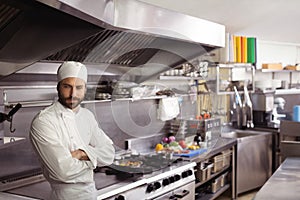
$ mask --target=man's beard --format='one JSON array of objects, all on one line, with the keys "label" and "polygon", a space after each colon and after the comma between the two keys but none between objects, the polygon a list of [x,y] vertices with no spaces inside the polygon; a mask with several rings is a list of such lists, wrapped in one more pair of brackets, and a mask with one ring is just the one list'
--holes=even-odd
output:
[{"label": "man's beard", "polygon": [[83,100],[83,98],[74,97],[70,97],[66,98],[59,94],[59,99],[58,101],[64,106],[70,109],[74,109],[74,108],[78,107]]}]

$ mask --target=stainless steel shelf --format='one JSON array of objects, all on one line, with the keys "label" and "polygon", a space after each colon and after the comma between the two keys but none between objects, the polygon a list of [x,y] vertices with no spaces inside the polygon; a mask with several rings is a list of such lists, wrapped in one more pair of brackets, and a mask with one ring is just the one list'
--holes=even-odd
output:
[{"label": "stainless steel shelf", "polygon": [[[168,97],[166,95],[162,95],[160,96],[154,96],[138,98],[120,98],[112,100],[113,99],[101,100],[86,100],[81,103],[83,104],[87,104],[100,103],[116,101],[136,101],[143,100],[160,99]],[[36,101],[12,102],[6,102],[5,101],[4,106],[8,108],[14,107],[14,106],[19,103],[22,104],[22,107],[33,107],[48,106],[50,105],[55,101],[51,100],[44,100],[42,101]],[[179,95],[182,96],[189,96],[194,94],[185,94],[183,95]]]},{"label": "stainless steel shelf", "polygon": [[1,137],[0,140],[0,149],[3,148],[7,148],[8,146],[20,144],[20,143],[25,142],[25,138],[23,137]]},{"label": "stainless steel shelf", "polygon": [[214,178],[219,175],[229,170],[230,167],[229,166],[216,173],[212,174],[210,178],[202,182],[196,182],[195,188],[196,186],[196,188],[206,183]]},{"label": "stainless steel shelf", "polygon": [[218,197],[228,189],[229,189],[230,186],[231,185],[227,184],[225,185],[221,188],[215,193],[208,193],[204,196],[197,198],[195,199],[198,200],[212,200],[217,198]]},{"label": "stainless steel shelf", "polygon": [[196,77],[180,76],[160,76],[159,79],[162,80],[216,80],[214,79],[207,79],[207,77]]},{"label": "stainless steel shelf", "polygon": [[300,72],[300,71],[294,70],[287,70],[283,69],[281,70],[267,69],[260,69],[260,71],[264,73],[268,73],[272,72],[273,73],[280,72],[281,73],[282,72],[287,73],[296,72]]},{"label": "stainless steel shelf", "polygon": [[[229,79],[233,79],[236,80],[232,77],[234,76],[233,70],[237,69],[237,68],[241,69],[245,69],[245,71],[251,72],[251,79],[239,80],[240,81],[245,81],[247,80],[252,82],[252,90],[249,90],[249,93],[251,93],[255,91],[255,86],[254,82],[255,70],[254,66],[249,64],[245,63],[245,65],[242,64],[238,65],[234,65],[220,64],[216,66],[216,81],[217,79],[216,88],[216,93],[225,95],[226,94],[234,94],[234,91],[222,91],[220,87],[221,79],[221,69],[229,69],[231,74],[231,78]],[[240,93],[245,93],[242,91],[237,91]],[[236,72],[239,74],[241,73]],[[235,76],[237,76],[236,74]]]}]

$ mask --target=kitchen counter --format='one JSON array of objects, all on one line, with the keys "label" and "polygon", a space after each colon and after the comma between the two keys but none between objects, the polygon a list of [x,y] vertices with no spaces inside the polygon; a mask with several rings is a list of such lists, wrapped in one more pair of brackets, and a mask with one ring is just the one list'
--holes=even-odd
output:
[{"label": "kitchen counter", "polygon": [[25,197],[12,194],[4,193],[5,192],[0,192],[0,200],[32,200],[32,198]]},{"label": "kitchen counter", "polygon": [[210,157],[233,146],[237,144],[237,139],[233,138],[228,138],[218,137],[218,138],[207,142],[206,146],[207,150],[208,151],[198,156],[193,157],[188,159],[189,160],[197,163],[205,160],[209,157]]},{"label": "kitchen counter", "polygon": [[[142,185],[147,183],[147,181],[151,181],[147,174],[137,178],[122,180],[120,181],[116,175],[110,175],[108,176],[103,173],[95,173],[95,179],[96,185],[98,192],[99,197],[104,198],[110,195],[113,190],[118,190],[118,192],[121,192],[137,186]],[[3,193],[3,195],[9,195],[8,193],[19,195],[21,200],[24,196],[31,197],[26,199],[45,199],[50,193],[51,188],[47,181],[43,181],[18,188],[11,190],[7,192]],[[221,137],[214,140],[207,142],[207,147],[208,151],[202,154],[189,159],[187,160],[190,162],[180,162],[176,165],[186,165],[187,163],[198,162],[207,159],[208,156],[212,156],[218,152],[227,149],[231,146],[235,145],[237,143],[236,139],[226,138],[221,138]],[[154,174],[158,174],[162,172],[171,171],[169,172],[176,170],[176,166],[171,166],[166,168],[161,171],[154,172]],[[0,192],[0,199],[2,197]]]},{"label": "kitchen counter", "polygon": [[[14,189],[7,191],[7,193],[2,192],[3,194],[10,195],[8,194],[18,195],[21,199],[21,196],[25,196],[29,197],[26,199],[48,199],[46,198],[50,196],[51,189],[50,184],[46,181],[42,181]],[[101,173],[95,173],[94,176],[96,187],[97,188],[99,192],[98,192],[100,195],[102,188],[110,188],[114,186],[116,186],[120,187],[120,185],[130,185],[127,187],[133,187],[137,184],[141,184],[139,182],[135,182],[131,179],[121,180],[115,175],[109,175],[109,176],[104,173],[100,172]],[[0,200],[1,200],[2,195],[0,193]],[[135,183],[134,185],[132,184]]]},{"label": "kitchen counter", "polygon": [[300,157],[288,157],[279,167],[275,172],[270,178],[257,193],[254,199],[257,200],[270,200],[268,199],[277,200],[285,199],[294,200],[299,199],[300,177]]}]

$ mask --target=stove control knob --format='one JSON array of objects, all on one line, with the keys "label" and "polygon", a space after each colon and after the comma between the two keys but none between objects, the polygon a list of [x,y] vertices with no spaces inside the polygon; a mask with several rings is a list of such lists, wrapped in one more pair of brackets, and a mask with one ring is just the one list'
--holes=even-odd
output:
[{"label": "stove control knob", "polygon": [[191,170],[187,170],[187,172],[188,176],[189,176],[193,175],[193,171]]},{"label": "stove control knob", "polygon": [[182,172],[181,177],[184,178],[188,177],[188,175],[187,171],[183,171],[185,172]]},{"label": "stove control knob", "polygon": [[125,197],[123,195],[119,195],[119,196],[114,199],[116,200],[125,200]]},{"label": "stove control knob", "polygon": [[181,178],[182,177],[178,174],[177,174],[174,176],[175,180],[175,181],[179,181]]},{"label": "stove control knob", "polygon": [[169,181],[170,183],[174,183],[175,181],[175,179],[172,175],[170,178],[169,176]]},{"label": "stove control knob", "polygon": [[166,186],[170,184],[170,182],[168,178],[164,179],[163,178],[162,185],[165,186]]},{"label": "stove control knob", "polygon": [[155,190],[155,188],[153,184],[149,184],[147,187],[146,192],[149,193]]},{"label": "stove control knob", "polygon": [[159,182],[155,182],[154,185],[154,190],[156,190],[160,188],[161,188],[161,183]]}]

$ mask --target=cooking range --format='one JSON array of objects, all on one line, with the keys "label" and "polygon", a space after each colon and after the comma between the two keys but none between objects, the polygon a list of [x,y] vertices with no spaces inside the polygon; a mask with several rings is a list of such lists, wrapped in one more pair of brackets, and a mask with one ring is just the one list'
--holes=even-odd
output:
[{"label": "cooking range", "polygon": [[[152,200],[173,199],[190,200],[195,198],[195,183],[194,168],[197,163],[185,161],[177,157],[173,157],[163,154],[157,154],[136,155],[131,154],[127,155],[117,156],[113,164],[105,167],[99,167],[94,170],[95,184],[96,184],[98,200]],[[24,196],[35,199],[45,199],[49,194],[51,189],[49,183],[42,178],[31,180],[30,181],[26,175],[24,180],[16,179],[19,182],[29,181],[26,185],[8,189],[2,191],[12,194]],[[40,173],[38,176],[42,176]]]},{"label": "cooking range", "polygon": [[95,177],[99,173],[104,173],[108,176],[115,177],[116,182],[109,186],[106,185],[105,187],[101,189],[101,185],[96,182],[96,186],[99,194],[98,199],[115,200],[121,200],[125,199],[129,200],[152,199],[158,200],[159,199],[194,199],[195,182],[194,170],[193,170],[196,163],[183,161],[182,159],[169,157],[164,154],[149,154],[147,155],[132,155],[119,158],[117,157],[112,165],[108,167],[103,167],[95,169]]}]

